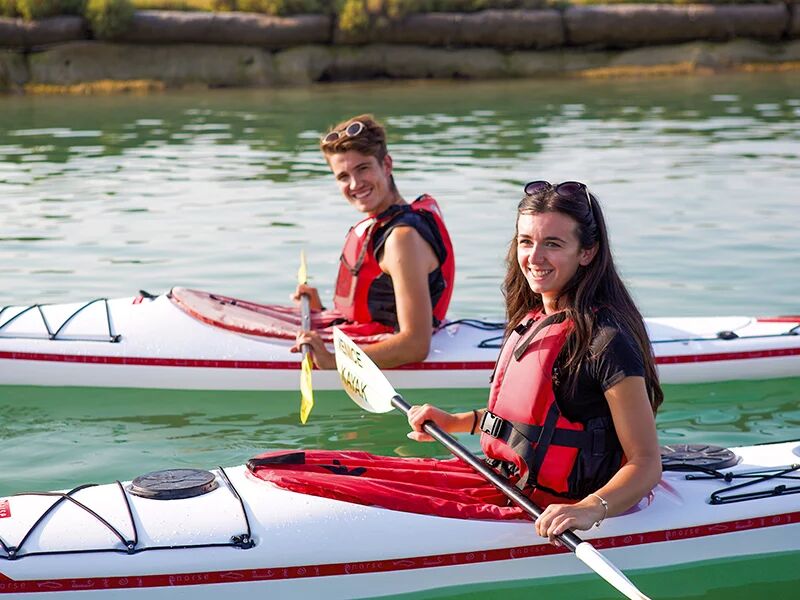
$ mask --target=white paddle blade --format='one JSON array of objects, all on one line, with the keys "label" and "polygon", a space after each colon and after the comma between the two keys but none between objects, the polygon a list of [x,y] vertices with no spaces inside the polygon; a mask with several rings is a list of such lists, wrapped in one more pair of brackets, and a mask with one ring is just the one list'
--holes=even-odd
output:
[{"label": "white paddle blade", "polygon": [[344,389],[351,399],[362,408],[370,412],[379,413],[389,412],[394,408],[391,403],[391,399],[397,394],[383,374],[365,353],[345,334],[337,327],[333,327],[336,364],[342,385]]},{"label": "white paddle blade", "polygon": [[592,545],[587,542],[583,542],[577,546],[575,552],[576,556],[590,568],[629,599],[634,600],[651,600],[644,594],[618,569],[595,549]]}]

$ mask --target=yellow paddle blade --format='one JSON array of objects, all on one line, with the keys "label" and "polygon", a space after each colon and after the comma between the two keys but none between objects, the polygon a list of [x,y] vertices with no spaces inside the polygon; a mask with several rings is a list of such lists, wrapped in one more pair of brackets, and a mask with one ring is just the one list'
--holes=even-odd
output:
[{"label": "yellow paddle blade", "polygon": [[[301,364],[301,375],[300,382],[301,400],[300,415],[301,423],[305,424],[314,405],[312,385],[312,369],[313,365],[309,345],[302,345],[303,358]],[[301,298],[301,313],[302,327],[305,329],[311,329],[309,299],[307,294],[303,294]],[[298,284],[307,284],[307,270],[305,254],[301,249],[300,258],[300,265],[298,271]]]},{"label": "yellow paddle blade", "polygon": [[301,364],[301,375],[300,382],[301,400],[300,415],[301,423],[305,424],[312,409],[314,404],[312,386],[312,360],[310,354],[306,353]]},{"label": "yellow paddle blade", "polygon": [[307,283],[307,269],[305,255],[303,250],[301,250],[300,257],[300,265],[298,271],[297,278],[298,284],[303,284]]}]

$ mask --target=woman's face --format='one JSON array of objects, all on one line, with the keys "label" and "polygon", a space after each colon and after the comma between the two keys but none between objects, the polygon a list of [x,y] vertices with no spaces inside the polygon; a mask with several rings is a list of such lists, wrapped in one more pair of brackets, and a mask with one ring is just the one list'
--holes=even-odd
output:
[{"label": "woman's face", "polygon": [[517,226],[517,257],[518,263],[532,291],[542,296],[545,312],[549,313],[557,311],[556,299],[580,266],[587,266],[596,255],[597,245],[587,250],[581,248],[577,234],[577,222],[567,215],[555,211],[537,214],[523,214],[519,216]]},{"label": "woman's face", "polygon": [[392,161],[388,154],[381,162],[375,156],[366,155],[354,150],[350,150],[346,152],[331,154],[327,159],[342,194],[354,208],[360,212],[372,215],[376,215],[382,212],[392,204],[394,200],[391,183]]}]

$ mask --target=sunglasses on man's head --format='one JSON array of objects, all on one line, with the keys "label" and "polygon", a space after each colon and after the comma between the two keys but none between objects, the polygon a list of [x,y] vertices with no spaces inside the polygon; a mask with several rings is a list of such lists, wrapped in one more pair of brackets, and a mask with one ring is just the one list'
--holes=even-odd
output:
[{"label": "sunglasses on man's head", "polygon": [[586,185],[580,182],[574,181],[568,181],[554,185],[549,182],[542,180],[538,180],[527,183],[524,187],[524,193],[528,196],[535,195],[548,189],[552,189],[560,196],[564,198],[571,198],[580,191],[583,190],[585,194],[590,210],[592,207],[591,197]]},{"label": "sunglasses on man's head", "polygon": [[323,144],[329,144],[335,142],[341,138],[348,137],[355,137],[364,131],[366,127],[361,121],[354,121],[342,130],[335,130],[328,133],[322,139]]}]

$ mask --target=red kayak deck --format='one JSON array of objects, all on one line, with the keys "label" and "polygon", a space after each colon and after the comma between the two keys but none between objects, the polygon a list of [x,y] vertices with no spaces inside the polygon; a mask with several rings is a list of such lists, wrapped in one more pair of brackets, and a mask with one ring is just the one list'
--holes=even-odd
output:
[{"label": "red kayak deck", "polygon": [[[249,460],[246,467],[257,478],[297,493],[329,498],[341,501],[413,513],[452,518],[494,520],[514,520],[531,518],[524,510],[512,504],[502,492],[458,458],[446,459],[381,456],[361,451],[308,450],[304,451],[274,451],[261,454]],[[530,498],[542,507],[554,502],[570,503],[575,501],[554,496],[537,489]],[[653,496],[649,493],[641,503],[628,512],[635,512],[650,502]]]},{"label": "red kayak deck", "polygon": [[382,507],[399,511],[455,518],[501,520],[529,518],[522,509],[509,505],[508,499],[485,479],[465,463],[456,458],[447,460],[380,456],[360,451],[339,451],[310,450],[268,452],[248,460],[248,469],[258,478],[298,493],[314,495],[352,503]]},{"label": "red kayak deck", "polygon": [[[238,333],[255,336],[287,340],[294,340],[302,327],[299,307],[261,304],[222,295],[198,290],[176,287],[170,291],[168,296],[175,305],[192,317],[209,325]],[[363,324],[358,325],[358,331],[344,323],[341,314],[334,310],[311,311],[311,328],[317,331],[326,343],[332,343],[332,326],[340,326],[356,343],[373,343],[392,334],[381,333],[373,334],[363,332],[365,328]]]}]

